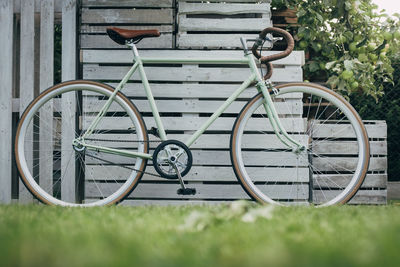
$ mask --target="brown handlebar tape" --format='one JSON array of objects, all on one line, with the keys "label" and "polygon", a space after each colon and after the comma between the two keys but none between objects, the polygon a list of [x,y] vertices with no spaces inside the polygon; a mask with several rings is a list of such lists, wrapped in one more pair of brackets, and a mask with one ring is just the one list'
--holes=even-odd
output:
[{"label": "brown handlebar tape", "polygon": [[263,41],[268,33],[269,33],[277,35],[281,37],[283,37],[287,44],[287,47],[283,52],[267,56],[261,56],[261,55],[257,50],[259,46],[259,43],[255,42],[252,48],[252,52],[255,57],[260,60],[261,63],[266,65],[267,69],[267,72],[263,79],[269,79],[272,75],[273,67],[271,63],[269,62],[274,61],[283,58],[287,56],[293,51],[294,47],[294,40],[290,33],[282,29],[274,27],[268,27],[270,28],[266,28],[259,34],[259,38]]}]

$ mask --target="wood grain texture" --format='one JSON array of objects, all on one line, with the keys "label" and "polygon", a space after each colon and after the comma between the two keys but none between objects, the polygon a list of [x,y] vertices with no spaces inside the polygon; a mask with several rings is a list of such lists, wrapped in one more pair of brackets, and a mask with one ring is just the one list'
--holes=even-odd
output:
[{"label": "wood grain texture", "polygon": [[111,24],[116,23],[125,23],[156,24],[173,24],[173,14],[172,9],[168,8],[162,9],[102,9],[90,9],[82,8],[82,23],[86,24],[88,23],[92,24],[99,23],[107,23]]},{"label": "wood grain texture", "polygon": [[83,0],[82,3],[82,7],[172,7],[173,5],[173,0]]},{"label": "wood grain texture", "polygon": [[12,97],[13,59],[11,51],[13,50],[13,0],[5,0],[0,3],[0,48],[0,57],[2,61],[0,65],[0,110],[2,117],[0,120],[0,183],[0,203],[7,204],[11,202],[11,176],[12,172],[11,167],[11,156],[12,150],[11,145],[12,141],[12,103],[11,101]]}]

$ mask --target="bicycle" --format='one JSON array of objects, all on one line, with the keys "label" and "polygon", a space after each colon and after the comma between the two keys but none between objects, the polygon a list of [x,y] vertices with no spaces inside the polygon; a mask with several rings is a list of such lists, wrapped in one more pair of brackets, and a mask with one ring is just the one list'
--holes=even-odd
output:
[{"label": "bicycle", "polygon": [[[128,46],[133,52],[133,65],[116,88],[98,82],[81,80],[63,82],[46,90],[33,100],[23,113],[17,129],[15,145],[16,162],[22,180],[31,193],[42,202],[51,205],[74,206],[88,206],[109,205],[118,203],[134,190],[144,173],[148,160],[152,162],[158,176],[168,179],[178,179],[181,185],[176,194],[185,195],[196,194],[196,188],[188,188],[183,177],[190,171],[193,160],[190,147],[245,89],[254,83],[258,92],[243,108],[237,117],[231,132],[230,153],[233,168],[239,182],[251,198],[260,202],[284,205],[303,204],[326,206],[345,203],[353,197],[364,180],[369,164],[369,142],[365,127],[356,111],[343,97],[324,87],[310,83],[296,83],[274,86],[269,79],[272,74],[272,61],[289,55],[294,47],[294,40],[288,32],[274,27],[264,29],[254,41],[241,38],[245,57],[236,59],[171,59],[141,58],[135,44],[144,38],[160,36],[158,30],[126,30],[113,27],[107,29],[108,35],[117,43]],[[188,64],[192,63],[215,64],[247,64],[252,73],[186,142],[168,139],[146,76],[143,64],[149,63]],[[138,69],[157,127],[148,131],[139,110],[121,91],[132,75]],[[262,47],[267,43],[271,48],[275,42],[283,39],[287,44],[286,50],[271,56],[261,56]],[[159,137],[161,143],[155,149],[153,154],[149,153],[149,133]],[[93,164],[97,166],[97,170],[109,174],[110,180],[98,181],[90,168]],[[118,129],[108,129],[101,123],[118,116]],[[286,190],[291,197],[277,198],[276,190]],[[85,196],[96,189],[100,199],[90,199]],[[273,134],[280,143],[271,147],[268,141]],[[344,163],[340,155],[350,155],[351,159]],[[261,65],[267,65],[267,73],[263,76]],[[247,46],[247,42],[254,42],[251,51]],[[276,106],[287,111],[278,113]],[[260,74],[255,57],[260,63]]]}]

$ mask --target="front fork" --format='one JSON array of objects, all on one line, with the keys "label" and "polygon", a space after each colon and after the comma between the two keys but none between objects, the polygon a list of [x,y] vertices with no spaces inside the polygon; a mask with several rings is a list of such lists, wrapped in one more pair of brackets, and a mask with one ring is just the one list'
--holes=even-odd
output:
[{"label": "front fork", "polygon": [[263,104],[271,124],[277,137],[278,137],[280,141],[293,151],[296,155],[300,153],[306,149],[306,147],[295,140],[291,138],[282,125],[275,107],[271,97],[270,92],[275,93],[273,94],[278,95],[279,93],[278,89],[275,88],[269,80],[264,81],[264,80],[258,82],[256,86],[258,90],[263,94],[265,101]]}]

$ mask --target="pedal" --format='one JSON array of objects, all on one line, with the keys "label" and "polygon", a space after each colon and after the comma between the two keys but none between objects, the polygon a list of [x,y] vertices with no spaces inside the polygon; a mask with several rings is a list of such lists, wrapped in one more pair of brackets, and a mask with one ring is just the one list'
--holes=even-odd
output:
[{"label": "pedal", "polygon": [[177,194],[180,195],[195,195],[196,193],[196,189],[194,188],[180,188],[177,190]]}]

